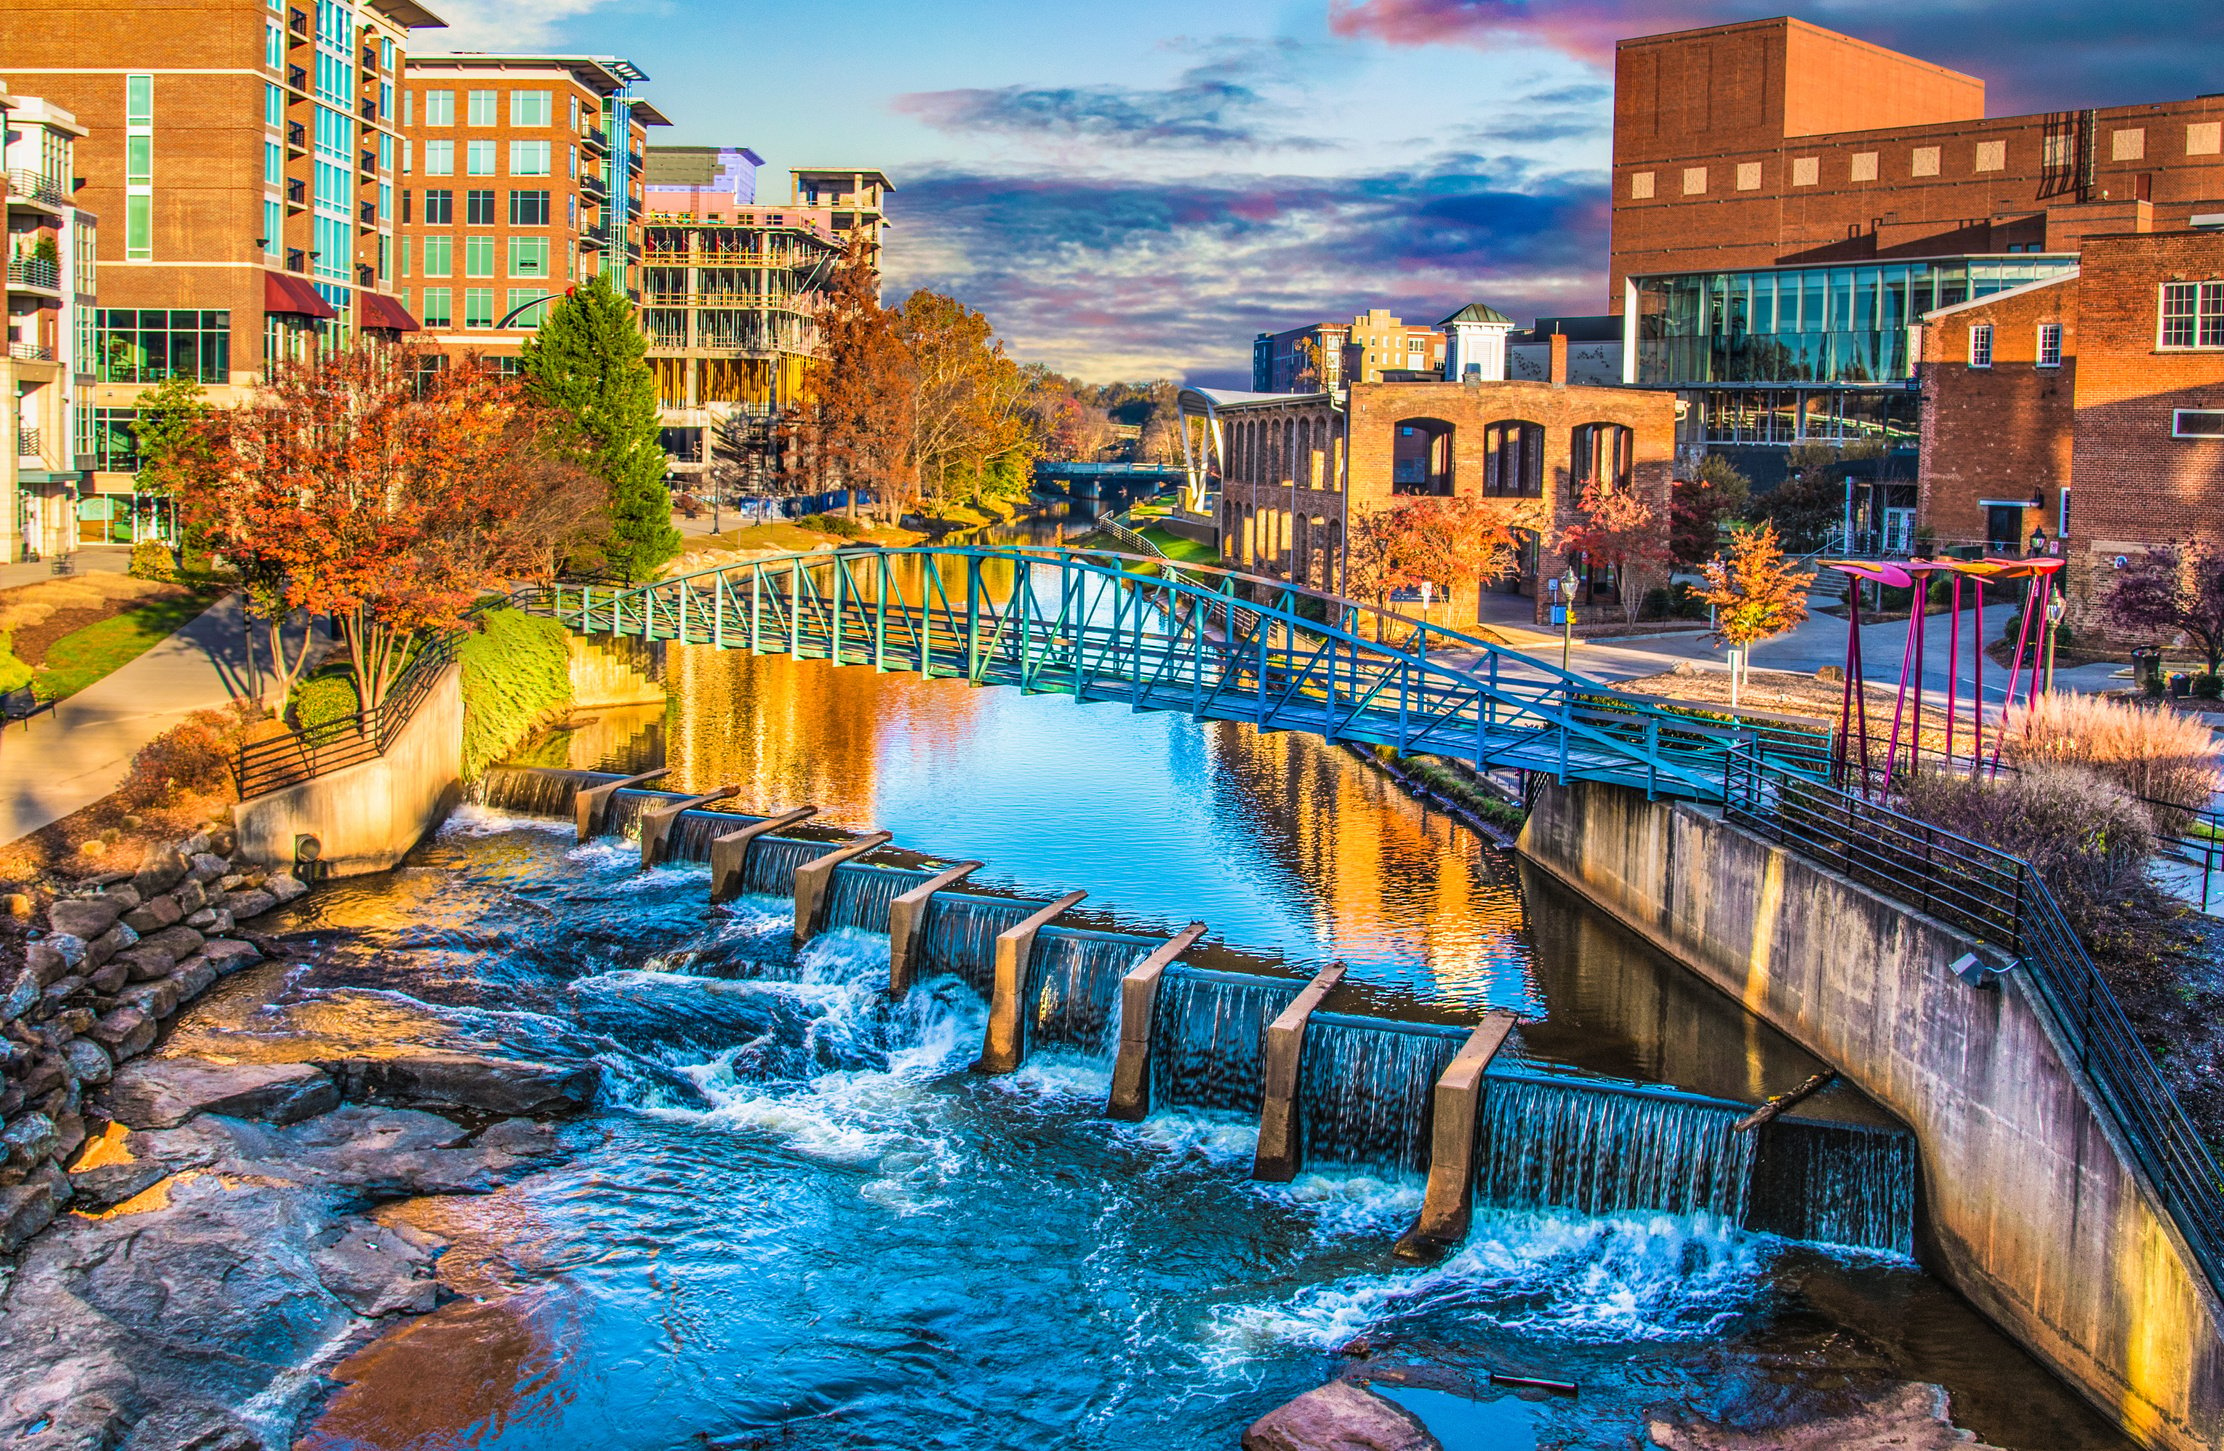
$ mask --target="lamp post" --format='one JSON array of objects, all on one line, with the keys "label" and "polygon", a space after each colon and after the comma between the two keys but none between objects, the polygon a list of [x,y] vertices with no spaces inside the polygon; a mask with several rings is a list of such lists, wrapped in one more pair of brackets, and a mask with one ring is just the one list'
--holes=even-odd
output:
[{"label": "lamp post", "polygon": [[1561,579],[1563,606],[1563,652],[1562,667],[1564,672],[1569,669],[1572,646],[1572,630],[1575,613],[1574,597],[1580,581],[1571,561]]},{"label": "lamp post", "polygon": [[2067,612],[2066,599],[2058,589],[2052,595],[2048,602],[2045,613],[2047,634],[2046,641],[2045,693],[2052,695],[2055,689],[2055,652],[2059,628]]}]

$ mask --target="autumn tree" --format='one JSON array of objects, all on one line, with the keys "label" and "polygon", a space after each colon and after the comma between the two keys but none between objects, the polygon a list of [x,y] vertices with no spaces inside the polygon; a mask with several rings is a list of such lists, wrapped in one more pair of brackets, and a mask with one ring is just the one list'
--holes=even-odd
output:
[{"label": "autumn tree", "polygon": [[1582,554],[1592,563],[1613,569],[1618,597],[1626,623],[1635,623],[1647,593],[1666,580],[1670,561],[1669,542],[1656,511],[1635,488],[1617,488],[1602,480],[1593,480],[1578,495],[1577,522],[1562,532],[1560,546],[1564,552]]},{"label": "autumn tree", "polygon": [[140,461],[134,484],[138,493],[175,498],[195,467],[197,454],[204,446],[200,425],[210,408],[203,388],[190,377],[174,375],[140,395],[135,405],[132,427],[135,451]]},{"label": "autumn tree", "polygon": [[1423,496],[1353,514],[1345,561],[1345,590],[1351,596],[1386,610],[1392,592],[1429,584],[1447,592],[1464,583],[1500,579],[1517,565],[1518,532],[1527,518],[1522,512],[1490,508],[1474,498]]},{"label": "autumn tree", "polygon": [[879,302],[879,279],[860,238],[855,238],[833,276],[818,320],[819,354],[811,366],[802,402],[783,423],[779,445],[780,472],[794,493],[812,493],[832,487],[873,491],[886,517],[897,518],[918,493],[912,450],[918,383],[915,368],[894,313]]},{"label": "autumn tree", "polygon": [[242,405],[203,417],[183,498],[188,517],[214,550],[239,571],[267,621],[281,682],[289,685],[304,662],[286,654],[278,622],[296,609],[331,615],[337,623],[365,710],[379,706],[425,633],[460,626],[477,598],[518,578],[546,577],[601,500],[601,483],[564,445],[569,422],[530,402],[523,389],[475,360],[454,368],[421,369],[416,354],[362,341],[347,349],[284,367]]},{"label": "autumn tree", "polygon": [[2126,632],[2163,631],[2181,635],[2203,656],[2208,674],[2216,676],[2224,659],[2224,536],[2207,531],[2184,543],[2149,549],[2131,559],[2108,580],[2100,597],[2100,611],[2111,625]]},{"label": "autumn tree", "polygon": [[896,330],[910,357],[915,389],[910,457],[923,497],[943,505],[968,498],[1024,496],[1032,483],[1032,464],[1042,447],[1041,421],[1031,406],[1035,382],[1005,352],[986,316],[945,295],[922,290],[907,299],[896,315]]},{"label": "autumn tree", "polygon": [[1703,566],[1705,586],[1698,596],[1715,609],[1714,640],[1732,651],[1732,706],[1737,705],[1752,646],[1791,630],[1807,618],[1806,595],[1816,576],[1791,569],[1773,524],[1740,527],[1732,532],[1726,556],[1718,555]]},{"label": "autumn tree", "polygon": [[646,342],[632,304],[606,275],[597,274],[554,305],[534,336],[524,343],[521,366],[529,399],[575,428],[586,464],[605,482],[607,531],[601,546],[605,567],[627,580],[649,578],[680,550],[680,536],[671,523],[672,502],[666,479],[669,459],[663,448],[657,385],[646,359]]},{"label": "autumn tree", "polygon": [[1673,481],[1670,508],[1670,552],[1674,563],[1695,567],[1719,551],[1723,525],[1741,517],[1750,506],[1750,480],[1724,457],[1710,453],[1692,478]]}]

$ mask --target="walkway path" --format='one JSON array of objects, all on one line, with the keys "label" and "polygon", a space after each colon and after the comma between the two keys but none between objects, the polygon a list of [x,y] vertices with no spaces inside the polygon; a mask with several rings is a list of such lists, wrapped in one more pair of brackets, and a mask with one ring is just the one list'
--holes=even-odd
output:
[{"label": "walkway path", "polygon": [[13,842],[79,810],[117,789],[138,749],[194,711],[219,707],[245,693],[241,595],[229,595],[177,632],[122,668],[33,718],[0,731],[0,842]]}]

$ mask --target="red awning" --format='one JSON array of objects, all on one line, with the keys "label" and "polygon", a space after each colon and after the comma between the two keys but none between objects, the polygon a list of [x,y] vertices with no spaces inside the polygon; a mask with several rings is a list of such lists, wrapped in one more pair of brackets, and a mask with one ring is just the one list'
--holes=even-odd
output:
[{"label": "red awning", "polygon": [[282,273],[265,271],[265,312],[293,314],[316,318],[330,319],[338,316],[337,310],[318,293],[313,285],[305,280]]},{"label": "red awning", "polygon": [[358,292],[358,324],[359,328],[407,332],[422,331],[421,326],[397,300],[387,295],[366,290]]}]

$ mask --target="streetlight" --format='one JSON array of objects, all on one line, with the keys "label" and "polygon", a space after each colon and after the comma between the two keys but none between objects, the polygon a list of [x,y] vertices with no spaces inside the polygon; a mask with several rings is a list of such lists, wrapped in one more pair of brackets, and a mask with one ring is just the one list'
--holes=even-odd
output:
[{"label": "streetlight", "polygon": [[2046,643],[2046,674],[2045,693],[2052,694],[2055,689],[2055,650],[2059,628],[2067,613],[2066,599],[2061,591],[2057,590],[2052,593],[2045,610],[2047,630]]},{"label": "streetlight", "polygon": [[1560,581],[1563,601],[1563,653],[1562,666],[1564,673],[1569,669],[1575,608],[1574,604],[1575,596],[1580,580],[1571,562],[1567,567]]}]

